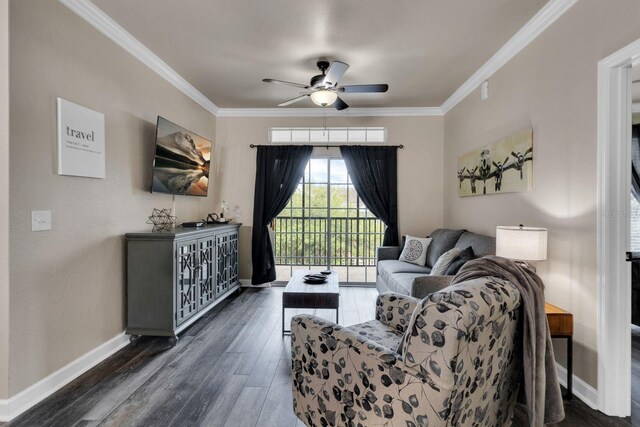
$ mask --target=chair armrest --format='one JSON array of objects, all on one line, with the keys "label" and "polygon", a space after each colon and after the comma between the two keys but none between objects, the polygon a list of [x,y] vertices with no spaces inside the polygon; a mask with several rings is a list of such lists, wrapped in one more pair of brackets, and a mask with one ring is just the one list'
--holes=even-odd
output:
[{"label": "chair armrest", "polygon": [[415,298],[422,299],[435,292],[438,292],[450,285],[455,276],[449,275],[451,276],[421,276],[414,279],[412,284],[411,295]]},{"label": "chair armrest", "polygon": [[377,261],[386,260],[397,260],[402,252],[402,248],[398,246],[382,246],[376,248],[376,257]]},{"label": "chair armrest", "polygon": [[409,324],[413,312],[420,300],[410,296],[390,292],[386,292],[377,296],[376,307],[376,320],[377,320],[403,333],[405,332]]}]

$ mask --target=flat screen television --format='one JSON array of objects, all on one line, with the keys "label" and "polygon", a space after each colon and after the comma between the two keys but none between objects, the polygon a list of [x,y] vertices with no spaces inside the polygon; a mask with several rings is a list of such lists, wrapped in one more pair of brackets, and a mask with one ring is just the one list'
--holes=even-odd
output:
[{"label": "flat screen television", "polygon": [[206,197],[208,192],[209,177],[212,142],[158,115],[156,134],[156,146],[153,167],[153,176],[151,192]]}]

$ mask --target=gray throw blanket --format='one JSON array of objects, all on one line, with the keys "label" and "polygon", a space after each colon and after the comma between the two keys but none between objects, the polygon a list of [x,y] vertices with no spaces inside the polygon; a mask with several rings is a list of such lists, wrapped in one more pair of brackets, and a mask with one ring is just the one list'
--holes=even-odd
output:
[{"label": "gray throw blanket", "polygon": [[529,423],[530,427],[538,427],[544,424],[557,423],[564,419],[564,410],[560,387],[557,377],[556,366],[545,309],[544,291],[544,284],[538,275],[532,270],[526,266],[501,257],[493,256],[487,256],[482,258],[467,262],[454,278],[452,284],[458,283],[481,277],[490,276],[506,280],[516,286],[521,295],[522,313],[522,346],[524,383],[520,387],[524,389],[525,402],[528,411]]}]

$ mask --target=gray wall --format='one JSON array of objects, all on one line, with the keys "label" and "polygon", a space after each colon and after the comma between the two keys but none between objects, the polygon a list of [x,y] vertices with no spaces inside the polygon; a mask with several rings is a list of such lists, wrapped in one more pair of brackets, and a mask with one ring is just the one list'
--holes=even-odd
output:
[{"label": "gray wall", "polygon": [[[575,325],[574,373],[594,387],[597,382],[597,306],[596,267],[597,141],[597,62],[640,37],[640,2],[628,0],[605,2],[598,0],[581,0],[532,43],[489,79],[490,98],[481,102],[479,91],[474,92],[445,116],[445,172],[444,209],[446,226],[463,227],[494,236],[496,225],[526,225],[547,227],[549,231],[548,261],[538,263],[538,270],[546,284],[546,295],[549,301],[573,313]],[[457,156],[531,126],[534,132],[533,192],[461,198],[457,196]],[[556,347],[559,360],[564,364],[564,346],[559,342]]]},{"label": "gray wall", "polygon": [[[402,144],[406,147],[398,152],[398,205],[400,233],[425,236],[434,229],[443,225],[443,143],[444,117],[327,117],[326,126],[382,126],[387,128],[389,144]],[[251,254],[250,247],[255,177],[256,150],[249,148],[249,144],[267,144],[269,127],[323,127],[323,118],[229,118],[221,117],[216,120],[216,140],[218,145],[217,174],[216,210],[221,200],[226,200],[231,208],[239,207],[241,211],[239,221],[244,224],[241,230],[240,278],[247,279],[251,277]],[[327,149],[317,147],[313,154],[326,155]],[[339,154],[338,148],[334,153]]]},{"label": "gray wall", "polygon": [[[171,196],[148,193],[156,116],[161,115],[211,140],[215,133],[214,117],[57,1],[17,0],[10,2],[11,141],[10,166],[11,243],[10,264],[10,396],[17,393],[122,332],[125,324],[124,232],[150,228],[145,222],[153,207],[172,207]],[[106,180],[56,175],[56,97],[61,97],[101,112],[106,115]],[[198,219],[213,208],[211,190],[209,198],[176,197],[178,221]],[[52,210],[53,231],[35,233],[30,231],[30,210]],[[0,350],[0,370],[4,359]],[[7,180],[0,177],[0,186]],[[0,248],[0,278],[2,268]],[[0,163],[6,158],[0,154]]]}]

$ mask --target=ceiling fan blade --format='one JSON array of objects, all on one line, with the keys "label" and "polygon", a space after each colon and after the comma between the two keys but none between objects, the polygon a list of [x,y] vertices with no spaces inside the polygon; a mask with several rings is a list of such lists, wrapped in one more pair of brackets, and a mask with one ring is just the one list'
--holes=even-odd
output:
[{"label": "ceiling fan blade", "polygon": [[342,77],[349,67],[349,65],[345,63],[337,61],[334,61],[330,66],[328,70],[322,83],[326,87],[335,87],[340,79]]},{"label": "ceiling fan blade", "polygon": [[387,84],[365,84],[363,85],[349,85],[338,88],[338,92],[353,93],[367,93],[386,92],[389,87]]},{"label": "ceiling fan blade", "polygon": [[305,94],[291,99],[281,103],[277,105],[280,107],[282,107],[287,106],[302,100],[310,96],[310,94]]},{"label": "ceiling fan blade", "polygon": [[283,85],[291,86],[304,89],[308,89],[311,88],[307,85],[290,82],[267,78],[262,80],[263,82],[280,84]]},{"label": "ceiling fan blade", "polygon": [[345,109],[349,108],[349,105],[344,102],[339,96],[334,103],[333,105],[336,109],[340,111]]}]

